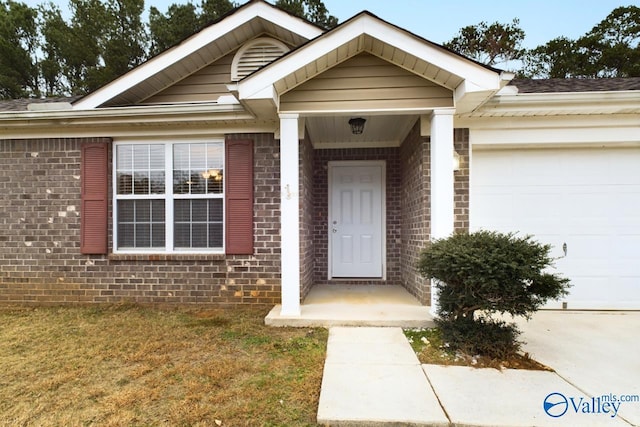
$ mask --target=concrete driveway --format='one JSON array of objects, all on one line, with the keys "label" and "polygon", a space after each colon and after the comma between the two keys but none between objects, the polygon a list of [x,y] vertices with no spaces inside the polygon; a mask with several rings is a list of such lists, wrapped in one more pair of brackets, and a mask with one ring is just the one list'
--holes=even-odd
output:
[{"label": "concrete driveway", "polygon": [[[580,403],[578,410],[588,416],[585,412],[611,398],[633,400],[640,396],[640,312],[552,311],[540,311],[529,321],[518,322],[523,333],[521,338],[527,342],[523,349],[530,353],[531,357],[552,368],[564,379],[582,392],[584,396],[571,396],[569,410],[574,411],[573,404]],[[618,416],[635,426],[640,426],[640,401],[629,401],[620,403]],[[549,393],[556,391],[550,389]]]},{"label": "concrete driveway", "polygon": [[400,327],[334,327],[330,329],[325,366],[318,410],[318,423],[322,425],[349,426],[407,425],[422,426],[464,426],[555,427],[560,426],[619,427],[640,426],[640,342],[637,338],[640,330],[640,312],[556,312],[538,312],[530,322],[519,321],[526,344],[524,349],[535,359],[553,368],[555,372],[541,371],[478,369],[457,366],[421,365]]}]

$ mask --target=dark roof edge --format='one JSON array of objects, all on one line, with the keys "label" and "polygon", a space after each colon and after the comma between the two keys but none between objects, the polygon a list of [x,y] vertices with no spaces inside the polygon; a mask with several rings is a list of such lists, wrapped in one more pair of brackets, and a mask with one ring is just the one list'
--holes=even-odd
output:
[{"label": "dark roof edge", "polygon": [[547,79],[530,79],[516,78],[509,82],[508,86],[514,86],[518,89],[518,93],[568,93],[618,91],[631,91],[640,90],[640,77],[626,77],[624,78],[573,78],[563,79],[559,78]]}]

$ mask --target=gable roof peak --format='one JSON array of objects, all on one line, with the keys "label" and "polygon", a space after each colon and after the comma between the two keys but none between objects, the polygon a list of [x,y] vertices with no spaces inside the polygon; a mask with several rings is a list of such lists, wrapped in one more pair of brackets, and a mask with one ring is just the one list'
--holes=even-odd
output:
[{"label": "gable roof peak", "polygon": [[290,38],[289,43],[297,45],[321,35],[325,30],[307,20],[294,15],[263,0],[252,0],[238,7],[179,43],[84,97],[74,103],[74,109],[94,109],[102,106],[131,105],[163,90],[190,73],[195,72],[217,59],[231,52],[248,40],[260,34],[268,33],[270,28],[282,35],[284,39]]}]

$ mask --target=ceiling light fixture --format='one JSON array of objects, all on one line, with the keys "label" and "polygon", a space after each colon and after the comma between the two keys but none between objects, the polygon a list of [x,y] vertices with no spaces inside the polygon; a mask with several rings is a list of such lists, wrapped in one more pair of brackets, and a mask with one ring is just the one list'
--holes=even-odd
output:
[{"label": "ceiling light fixture", "polygon": [[352,134],[357,135],[362,134],[363,132],[366,119],[362,118],[351,118],[348,122],[351,128]]}]

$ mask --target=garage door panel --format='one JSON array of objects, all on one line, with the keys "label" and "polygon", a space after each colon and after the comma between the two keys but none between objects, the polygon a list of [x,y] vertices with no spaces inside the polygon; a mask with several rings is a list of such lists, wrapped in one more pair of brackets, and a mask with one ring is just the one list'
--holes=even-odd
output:
[{"label": "garage door panel", "polygon": [[[589,271],[596,271],[598,265],[609,258],[610,254],[610,240],[608,236],[599,236],[592,235],[588,236],[581,236],[565,237],[564,239],[567,244],[567,256],[565,257],[572,267],[576,267],[576,271],[580,271],[578,263],[582,263],[587,262],[588,264],[583,266]],[[606,261],[603,265],[609,265]]]},{"label": "garage door panel", "polygon": [[[631,271],[640,272],[640,260],[638,257],[637,248],[640,248],[640,235],[634,234],[625,235],[621,233],[612,242],[610,249],[612,259],[624,265],[628,265],[631,269]],[[631,261],[635,261],[635,263],[629,262]]]},{"label": "garage door panel", "polygon": [[638,281],[637,276],[624,276],[618,278],[617,282],[617,286],[612,291],[616,292],[618,296],[620,301],[626,302],[627,308],[636,308],[640,306],[640,299],[639,295],[640,291],[640,284]]},{"label": "garage door panel", "polygon": [[583,188],[568,188],[564,189],[565,200],[562,205],[566,212],[568,218],[610,218],[612,211],[610,205],[611,203],[609,194],[592,191],[587,191]]},{"label": "garage door panel", "polygon": [[571,289],[572,298],[571,303],[571,308],[588,308],[597,302],[607,298],[607,293],[611,292],[612,290],[607,277],[601,276],[603,277],[576,277],[574,285]]},{"label": "garage door panel", "polygon": [[[614,210],[616,218],[631,222],[635,224],[640,223],[640,206],[633,203],[617,203],[616,206],[612,206],[612,210]],[[621,185],[614,189],[610,189],[609,193],[612,197],[612,199],[618,199],[623,198],[627,200],[640,200],[640,185]],[[640,165],[636,165],[636,171],[638,176],[640,176]]]},{"label": "garage door panel", "polygon": [[[470,221],[472,230],[483,229],[531,234],[539,241],[553,246],[551,255],[557,258],[557,271],[570,278],[573,286],[569,296],[547,307],[560,308],[565,301],[570,309],[640,309],[640,184],[640,148],[581,149],[473,151],[471,172]],[[562,243],[567,243],[567,257],[563,256]]]},{"label": "garage door panel", "polygon": [[[501,155],[501,160],[503,164],[505,160],[511,163],[513,172],[513,177],[519,184],[545,185],[552,182],[547,174],[537,166],[542,158],[548,163],[549,167],[553,168],[560,171],[562,166],[562,161],[561,157],[556,157],[549,159],[543,151],[530,150],[529,156],[523,157],[512,151],[508,151]],[[504,167],[502,164],[498,166]]]},{"label": "garage door panel", "polygon": [[527,211],[532,210],[531,214],[540,217],[549,217],[553,215],[554,208],[558,203],[562,201],[562,196],[560,193],[553,191],[543,192],[538,189],[535,190],[524,188],[520,193],[514,194],[516,205],[518,211]]},{"label": "garage door panel", "polygon": [[510,194],[497,194],[490,191],[479,192],[479,195],[482,199],[482,203],[478,203],[476,210],[477,219],[478,218],[483,221],[490,218],[495,222],[511,228],[513,215],[513,196]]}]

